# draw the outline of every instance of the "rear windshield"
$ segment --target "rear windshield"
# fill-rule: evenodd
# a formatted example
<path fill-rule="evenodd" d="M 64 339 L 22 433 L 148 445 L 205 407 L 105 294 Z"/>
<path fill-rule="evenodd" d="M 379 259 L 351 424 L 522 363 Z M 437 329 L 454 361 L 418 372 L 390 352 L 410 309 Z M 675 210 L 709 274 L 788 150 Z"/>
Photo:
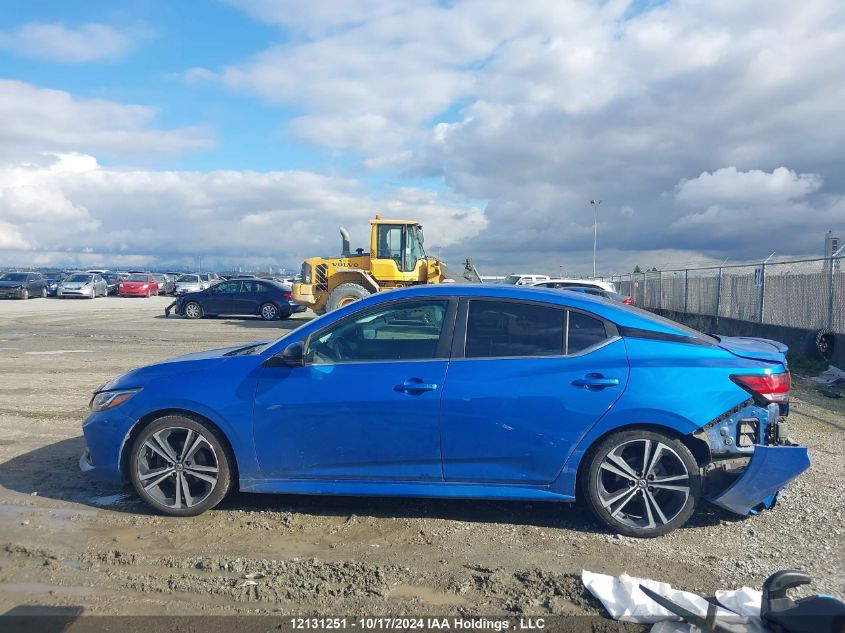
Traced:
<path fill-rule="evenodd" d="M 628 305 L 626 306 L 619 306 L 628 311 L 632 311 L 645 318 L 688 335 L 711 345 L 718 345 L 719 339 L 683 325 L 678 322 L 658 315 L 646 310 L 633 306 Z"/>
<path fill-rule="evenodd" d="M 182 275 L 178 278 L 177 283 L 198 283 L 200 278 L 196 275 Z"/>

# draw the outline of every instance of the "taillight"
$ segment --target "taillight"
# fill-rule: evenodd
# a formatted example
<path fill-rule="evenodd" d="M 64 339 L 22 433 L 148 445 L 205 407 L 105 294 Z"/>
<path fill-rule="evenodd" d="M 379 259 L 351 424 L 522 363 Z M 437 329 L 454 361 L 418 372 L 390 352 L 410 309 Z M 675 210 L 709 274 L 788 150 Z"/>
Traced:
<path fill-rule="evenodd" d="M 285 291 L 287 292 L 283 292 L 282 295 L 285 298 L 291 298 L 292 296 L 292 292 L 291 292 Z"/>
<path fill-rule="evenodd" d="M 770 374 L 736 375 L 731 376 L 732 380 L 745 389 L 754 395 L 759 397 L 768 402 L 784 402 L 788 401 L 791 384 L 791 379 L 789 371 L 781 373 Z"/>
<path fill-rule="evenodd" d="M 633 305 L 633 301 L 631 297 L 625 297 L 622 302 L 624 304 L 629 305 Z"/>

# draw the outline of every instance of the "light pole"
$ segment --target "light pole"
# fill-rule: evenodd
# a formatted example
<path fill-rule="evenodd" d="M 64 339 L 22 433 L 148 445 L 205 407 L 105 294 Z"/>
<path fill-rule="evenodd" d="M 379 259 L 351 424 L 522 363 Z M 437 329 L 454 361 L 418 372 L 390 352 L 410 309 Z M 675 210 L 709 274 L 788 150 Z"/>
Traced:
<path fill-rule="evenodd" d="M 597 233 L 597 218 L 598 206 L 604 201 L 601 199 L 591 199 L 589 204 L 593 205 L 594 211 L 594 233 L 593 256 L 593 278 L 597 277 L 596 276 L 596 255 Z"/>

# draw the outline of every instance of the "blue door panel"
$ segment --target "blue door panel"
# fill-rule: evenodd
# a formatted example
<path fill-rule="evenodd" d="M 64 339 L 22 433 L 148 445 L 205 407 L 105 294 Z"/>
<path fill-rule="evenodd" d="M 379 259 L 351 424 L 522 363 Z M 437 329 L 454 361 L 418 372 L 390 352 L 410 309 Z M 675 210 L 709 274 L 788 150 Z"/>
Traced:
<path fill-rule="evenodd" d="M 447 366 L 447 360 L 432 361 L 349 363 L 309 366 L 298 368 L 267 367 L 262 370 L 255 401 L 254 423 L 257 457 L 265 476 L 269 478 L 293 478 L 431 480 L 442 480 L 440 444 L 438 425 L 439 402 Z M 434 388 L 424 391 L 400 391 L 395 388 L 407 382 Z"/>
<path fill-rule="evenodd" d="M 586 430 L 607 412 L 624 391 L 628 377 L 628 363 L 623 341 L 616 340 L 583 356 L 503 359 L 456 359 L 451 362 L 442 401 L 441 420 L 444 477 L 448 481 L 510 482 L 531 484 L 548 483 L 556 478 L 570 452 Z M 616 386 L 579 386 L 572 384 L 595 374 L 619 380 Z"/>

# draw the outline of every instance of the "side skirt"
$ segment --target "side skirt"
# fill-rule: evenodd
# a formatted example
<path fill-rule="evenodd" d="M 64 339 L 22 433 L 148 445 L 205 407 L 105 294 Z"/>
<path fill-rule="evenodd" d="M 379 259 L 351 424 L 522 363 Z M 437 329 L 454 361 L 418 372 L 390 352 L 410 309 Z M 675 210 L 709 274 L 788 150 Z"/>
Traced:
<path fill-rule="evenodd" d="M 522 500 L 571 502 L 576 499 L 572 496 L 558 493 L 551 490 L 546 486 L 540 487 L 497 484 L 481 484 L 446 482 L 421 482 L 317 480 L 318 479 L 289 480 L 248 479 L 241 478 L 239 487 L 242 492 L 258 493 L 391 497 L 451 498 L 504 500 Z"/>

